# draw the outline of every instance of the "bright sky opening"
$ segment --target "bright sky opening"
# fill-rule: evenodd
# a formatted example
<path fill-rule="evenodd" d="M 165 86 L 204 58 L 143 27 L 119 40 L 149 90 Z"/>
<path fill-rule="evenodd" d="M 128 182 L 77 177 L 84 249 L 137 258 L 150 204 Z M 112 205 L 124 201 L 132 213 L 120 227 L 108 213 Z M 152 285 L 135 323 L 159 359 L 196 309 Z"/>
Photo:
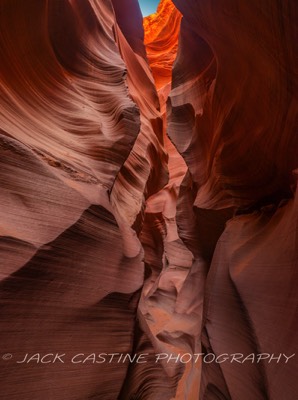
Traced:
<path fill-rule="evenodd" d="M 157 7 L 160 1 L 161 0 L 139 0 L 139 2 L 142 13 L 144 17 L 156 12 Z"/>

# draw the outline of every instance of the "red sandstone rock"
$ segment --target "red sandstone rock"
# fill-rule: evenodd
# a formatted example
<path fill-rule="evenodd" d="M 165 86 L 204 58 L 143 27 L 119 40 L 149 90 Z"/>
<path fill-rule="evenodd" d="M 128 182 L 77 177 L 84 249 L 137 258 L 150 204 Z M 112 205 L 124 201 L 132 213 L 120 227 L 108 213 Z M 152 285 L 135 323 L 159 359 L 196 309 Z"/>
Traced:
<path fill-rule="evenodd" d="M 296 293 L 298 257 L 297 240 L 297 196 L 293 200 L 296 184 L 293 172 L 298 162 L 296 79 L 297 30 L 294 29 L 297 7 L 294 1 L 281 5 L 277 2 L 252 2 L 226 1 L 202 2 L 175 0 L 175 4 L 183 15 L 177 59 L 174 66 L 168 113 L 168 133 L 187 164 L 188 172 L 181 186 L 177 209 L 178 233 L 195 258 L 205 261 L 207 284 L 204 305 L 202 344 L 206 352 L 214 352 L 216 356 L 225 353 L 279 353 L 297 354 L 297 341 L 293 333 L 298 327 L 296 308 L 298 300 Z M 203 364 L 200 399 L 290 399 L 298 392 L 294 376 L 298 373 L 294 359 L 289 364 L 281 363 L 212 364 Z M 202 291 L 205 283 L 203 278 L 200 283 Z"/>
<path fill-rule="evenodd" d="M 153 14 L 144 18 L 145 42 L 148 59 L 156 85 L 158 89 L 166 84 L 171 82 L 172 74 L 172 66 L 175 60 L 178 47 L 178 38 L 180 27 L 181 15 L 174 5 L 171 0 L 162 0 L 159 5 L 155 14 Z"/>
<path fill-rule="evenodd" d="M 107 352 L 132 353 L 139 289 L 143 286 L 144 270 L 141 244 L 132 226 L 142 226 L 137 220 L 146 198 L 167 183 L 166 158 L 162 143 L 162 130 L 158 99 L 148 64 L 142 56 L 145 52 L 141 35 L 135 43 L 117 11 L 117 19 L 124 33 L 119 30 L 111 1 L 35 1 L 28 3 L 2 1 L 0 6 L 1 88 L 1 242 L 2 277 L 0 293 L 1 299 L 1 342 L 5 351 L 13 353 L 13 359 L 7 362 L 1 372 L 1 395 L 3 399 L 77 399 L 98 398 L 115 399 L 119 396 L 129 364 L 91 363 L 72 364 L 71 359 L 74 355 Z M 24 365 L 16 364 L 26 353 L 65 353 L 65 363 L 41 365 L 34 362 Z M 142 33 L 142 21 L 136 1 L 134 5 Z"/>
<path fill-rule="evenodd" d="M 298 221 L 295 169 L 297 162 L 297 30 L 295 30 L 296 2 L 162 0 L 155 14 L 142 20 L 137 0 L 2 0 L 0 4 L 1 398 L 5 400 L 293 400 L 297 392 L 297 363 L 205 363 L 156 361 L 156 354 L 297 353 L 297 221 Z M 146 363 L 98 362 L 98 353 L 145 354 Z M 15 363 L 27 354 L 63 353 L 64 363 Z M 1 359 L 2 354 L 12 354 L 12 359 Z M 86 362 L 72 363 L 72 356 Z"/>

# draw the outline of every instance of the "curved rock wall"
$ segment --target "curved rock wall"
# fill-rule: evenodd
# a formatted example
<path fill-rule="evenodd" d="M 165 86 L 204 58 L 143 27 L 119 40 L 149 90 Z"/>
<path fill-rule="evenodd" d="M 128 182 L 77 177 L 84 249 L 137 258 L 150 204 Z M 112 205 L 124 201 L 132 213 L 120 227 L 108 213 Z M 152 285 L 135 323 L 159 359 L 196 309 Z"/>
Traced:
<path fill-rule="evenodd" d="M 171 82 L 172 74 L 172 66 L 176 57 L 178 46 L 178 37 L 180 29 L 181 15 L 171 0 L 162 0 L 159 4 L 156 13 L 145 17 L 143 22 L 145 34 L 144 41 L 149 62 L 156 85 L 157 89 Z"/>
<path fill-rule="evenodd" d="M 1 344 L 14 356 L 1 368 L 2 399 L 39 399 L 43 397 L 54 399 L 115 399 L 119 396 L 129 365 L 128 361 L 116 364 L 92 362 L 92 357 L 84 363 L 71 363 L 72 357 L 78 354 L 120 353 L 129 354 L 133 351 L 137 305 L 144 278 L 143 249 L 136 233 L 141 229 L 145 199 L 165 185 L 168 177 L 157 93 L 145 56 L 142 34 L 142 20 L 138 3 L 131 4 L 139 27 L 139 38 L 134 37 L 137 25 L 125 26 L 125 16 L 115 3 L 116 15 L 111 1 L 72 1 L 8 0 L 0 3 L 1 99 L 1 261 Z M 37 360 L 16 364 L 28 353 L 28 359 L 35 354 L 54 353 L 63 354 L 61 362 L 41 364 Z"/>
<path fill-rule="evenodd" d="M 178 52 L 173 71 L 172 89 L 168 102 L 168 133 L 187 165 L 188 170 L 180 189 L 177 208 L 178 234 L 197 260 L 203 260 L 207 278 L 200 281 L 201 290 L 205 290 L 202 333 L 203 352 L 218 355 L 227 354 L 297 354 L 297 344 L 293 332 L 298 328 L 296 295 L 298 257 L 297 240 L 297 176 L 295 172 L 298 162 L 297 109 L 297 65 L 294 61 L 297 53 L 296 2 L 217 1 L 205 2 L 174 0 L 175 4 L 183 15 Z M 281 361 L 240 362 L 203 363 L 199 399 L 291 399 L 297 391 L 295 360 Z"/>
<path fill-rule="evenodd" d="M 297 392 L 295 356 L 288 361 L 204 362 L 197 354 L 288 355 L 298 353 L 295 332 L 298 328 L 297 313 L 297 177 L 298 157 L 297 114 L 297 31 L 295 23 L 298 13 L 296 2 L 219 0 L 162 0 L 156 12 L 143 20 L 137 0 L 1 0 L 0 5 L 0 144 L 1 220 L 0 253 L 2 262 L 0 286 L 1 310 L 1 398 L 9 400 L 29 399 L 78 400 L 174 400 L 293 400 Z M 144 355 L 140 362 L 118 359 L 127 354 L 133 358 Z M 58 355 L 55 362 L 40 362 L 43 354 L 52 359 Z"/>

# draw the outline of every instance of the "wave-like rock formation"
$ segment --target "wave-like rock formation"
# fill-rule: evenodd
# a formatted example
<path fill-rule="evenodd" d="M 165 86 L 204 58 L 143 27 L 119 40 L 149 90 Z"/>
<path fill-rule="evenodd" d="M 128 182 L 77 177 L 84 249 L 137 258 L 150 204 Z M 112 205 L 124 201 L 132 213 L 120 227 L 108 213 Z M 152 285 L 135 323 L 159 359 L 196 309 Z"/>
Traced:
<path fill-rule="evenodd" d="M 174 5 L 171 0 L 161 0 L 157 9 L 156 13 L 150 15 L 144 18 L 144 22 L 143 22 L 145 34 L 144 41 L 149 62 L 156 85 L 157 89 L 171 82 L 172 72 L 172 66 L 175 60 L 178 48 L 178 37 L 180 29 L 181 18 L 181 14 Z"/>
<path fill-rule="evenodd" d="M 296 292 L 298 259 L 297 177 L 298 153 L 297 118 L 297 28 L 296 23 L 298 7 L 295 1 L 283 3 L 276 1 L 214 1 L 174 0 L 175 4 L 183 15 L 180 34 L 178 55 L 173 70 L 172 88 L 168 102 L 168 133 L 187 165 L 188 171 L 180 188 L 176 216 L 180 236 L 195 258 L 205 265 L 206 281 L 202 279 L 197 290 L 205 290 L 201 341 L 204 352 L 217 355 L 237 353 L 244 355 L 266 353 L 277 356 L 282 353 L 290 355 L 297 354 L 298 344 L 293 332 L 298 328 L 297 311 L 298 297 Z M 250 356 L 250 362 L 203 363 L 199 399 L 289 400 L 297 395 L 297 361 L 254 362 Z"/>
<path fill-rule="evenodd" d="M 1 400 L 88 400 L 292 400 L 297 397 L 297 327 L 298 208 L 297 199 L 298 152 L 297 119 L 297 1 L 183 0 L 162 0 L 156 12 L 143 20 L 137 0 L 1 0 L 0 5 L 0 183 L 0 255 L 2 262 L 0 285 L 1 311 L 0 330 Z M 205 354 L 228 358 L 222 362 L 204 360 Z M 230 354 L 238 354 L 238 362 L 230 362 Z M 269 356 L 257 362 L 256 357 L 260 352 Z M 281 355 L 279 362 L 267 358 Z"/>
<path fill-rule="evenodd" d="M 122 10 L 120 2 L 35 0 L 28 2 L 6 0 L 0 3 L 1 99 L 1 258 L 1 341 L 4 353 L 13 354 L 1 370 L 2 398 L 7 399 L 116 399 L 120 394 L 130 363 L 93 363 L 91 359 L 85 363 L 74 364 L 70 360 L 75 354 L 131 353 L 133 349 L 137 305 L 144 278 L 143 248 L 137 235 L 142 225 L 142 214 L 146 199 L 164 186 L 167 181 L 166 155 L 162 143 L 162 129 L 158 98 L 145 54 L 141 13 L 137 1 L 131 2 L 137 23 L 128 25 L 129 11 Z M 65 354 L 63 362 L 40 364 L 37 360 L 27 363 L 18 363 L 28 352 L 29 356 L 36 354 Z"/>

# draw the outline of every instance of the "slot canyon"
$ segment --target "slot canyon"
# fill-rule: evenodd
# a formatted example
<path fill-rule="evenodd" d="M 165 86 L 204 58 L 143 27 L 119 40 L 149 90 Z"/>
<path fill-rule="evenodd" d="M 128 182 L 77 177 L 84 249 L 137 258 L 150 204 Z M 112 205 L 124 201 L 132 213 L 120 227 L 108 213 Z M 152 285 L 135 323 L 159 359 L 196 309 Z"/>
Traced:
<path fill-rule="evenodd" d="M 298 207 L 297 188 L 298 166 L 298 107 L 297 94 L 298 72 L 298 1 L 291 0 L 161 0 L 155 12 L 143 17 L 138 0 L 0 0 L 0 249 L 1 271 L 0 288 L 1 308 L 0 331 L 0 399 L 5 400 L 293 400 L 298 399 Z"/>

